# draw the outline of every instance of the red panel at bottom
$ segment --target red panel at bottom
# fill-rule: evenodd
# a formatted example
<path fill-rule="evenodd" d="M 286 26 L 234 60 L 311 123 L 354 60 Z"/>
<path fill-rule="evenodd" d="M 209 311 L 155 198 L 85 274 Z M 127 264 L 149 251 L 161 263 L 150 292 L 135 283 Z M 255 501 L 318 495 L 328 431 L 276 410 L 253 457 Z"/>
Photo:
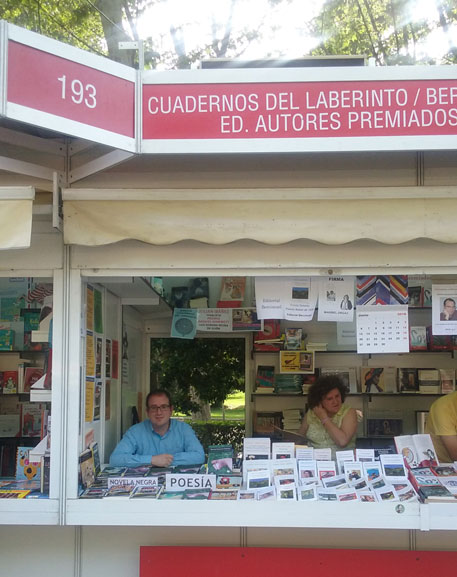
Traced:
<path fill-rule="evenodd" d="M 338 575 L 342 577 L 385 577 L 391 575 L 406 577 L 430 577 L 434 575 L 453 574 L 457 569 L 457 552 L 377 550 L 271 548 L 207 547 L 168 547 L 140 547 L 140 577 L 156 577 L 161 574 L 170 577 L 280 577 L 286 575 L 306 575 L 314 577 L 334 577 Z"/>

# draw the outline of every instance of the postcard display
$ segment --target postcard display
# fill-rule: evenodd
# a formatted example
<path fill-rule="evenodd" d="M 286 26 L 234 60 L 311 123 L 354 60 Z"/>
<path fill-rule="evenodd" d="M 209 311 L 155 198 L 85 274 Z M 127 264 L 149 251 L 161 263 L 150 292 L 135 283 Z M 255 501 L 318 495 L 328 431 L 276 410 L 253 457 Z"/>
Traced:
<path fill-rule="evenodd" d="M 396 435 L 423 432 L 423 420 L 432 402 L 438 395 L 455 390 L 455 376 L 454 341 L 457 337 L 457 321 L 439 321 L 444 299 L 457 295 L 455 285 L 435 285 L 436 303 L 432 309 L 432 279 L 424 276 L 367 276 L 348 277 L 300 278 L 301 290 L 306 283 L 312 310 L 310 314 L 302 304 L 307 300 L 302 298 L 291 308 L 284 293 L 288 279 L 282 283 L 280 297 L 283 309 L 266 309 L 269 316 L 275 316 L 277 320 L 269 320 L 264 316 L 265 334 L 254 335 L 253 344 L 255 382 L 252 396 L 253 434 L 261 436 L 267 434 L 274 439 L 288 438 L 300 442 L 295 436 L 306 407 L 306 392 L 319 374 L 338 374 L 347 386 L 348 404 L 360 412 L 357 438 L 369 447 L 384 446 Z M 273 296 L 282 280 L 277 278 L 271 283 L 266 279 L 256 280 L 258 311 L 259 304 L 275 302 Z M 442 332 L 432 330 L 432 319 L 440 327 Z M 293 320 L 298 313 L 304 322 Z M 311 359 L 300 359 L 303 355 L 313 355 Z M 291 278 L 288 286 L 293 287 L 295 280 Z"/>

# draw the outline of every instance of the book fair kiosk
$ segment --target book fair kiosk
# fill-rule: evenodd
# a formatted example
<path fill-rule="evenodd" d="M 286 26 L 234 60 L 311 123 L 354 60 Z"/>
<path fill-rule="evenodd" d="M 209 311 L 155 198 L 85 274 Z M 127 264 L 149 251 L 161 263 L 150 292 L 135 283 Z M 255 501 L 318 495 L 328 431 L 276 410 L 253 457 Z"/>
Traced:
<path fill-rule="evenodd" d="M 51 577 L 65 575 L 88 577 L 104 570 L 114 576 L 151 575 L 151 554 L 170 548 L 228 547 L 255 549 L 295 548 L 307 551 L 332 548 L 365 550 L 364 560 L 375 561 L 377 549 L 406 553 L 430 550 L 432 567 L 454 563 L 457 507 L 454 503 L 385 502 L 377 503 L 167 501 L 147 499 L 80 499 L 78 483 L 79 455 L 89 443 L 96 440 L 104 463 L 128 426 L 132 405 L 140 411 L 149 388 L 149 339 L 170 336 L 172 309 L 152 287 L 151 278 L 160 276 L 167 287 L 179 286 L 179 280 L 207 276 L 211 288 L 224 276 L 247 277 L 246 299 L 252 303 L 255 278 L 350 277 L 369 275 L 406 275 L 446 286 L 457 283 L 455 211 L 457 204 L 457 67 L 338 68 L 233 70 L 137 71 L 2 22 L 0 26 L 0 285 L 25 282 L 24 309 L 43 287 L 52 287 L 52 325 L 35 338 L 44 348 L 22 353 L 22 359 L 52 353 L 52 387 L 19 400 L 32 403 L 33 395 L 51 415 L 49 499 L 0 499 L 0 546 L 2 573 L 14 577 L 25 572 L 24 543 L 34 566 Z M 220 334 L 246 340 L 246 433 L 252 435 L 254 412 L 272 410 L 280 401 L 284 408 L 304 408 L 304 399 L 257 398 L 253 385 L 258 360 L 252 356 L 252 333 Z M 435 397 L 385 395 L 375 400 L 381 412 L 391 408 L 405 413 L 426 410 Z M 376 366 L 377 357 L 337 348 L 316 361 L 317 366 Z M 429 351 L 420 356 L 420 367 L 456 369 L 455 352 Z M 381 354 L 384 367 L 417 367 L 419 355 L 390 352 Z M 333 342 L 336 323 L 309 324 L 318 339 Z M 90 352 L 109 347 L 112 362 L 89 367 Z M 372 397 L 354 394 L 349 404 L 366 412 Z M 419 307 L 414 322 L 423 325 L 429 312 Z"/>

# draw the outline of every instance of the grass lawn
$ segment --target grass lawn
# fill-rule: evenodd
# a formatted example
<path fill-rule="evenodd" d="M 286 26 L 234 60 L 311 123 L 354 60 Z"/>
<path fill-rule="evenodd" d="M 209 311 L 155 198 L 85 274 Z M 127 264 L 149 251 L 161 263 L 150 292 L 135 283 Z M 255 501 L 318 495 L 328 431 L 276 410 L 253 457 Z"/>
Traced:
<path fill-rule="evenodd" d="M 244 421 L 245 417 L 245 393 L 242 391 L 237 391 L 229 396 L 224 400 L 225 412 L 225 420 L 235 420 Z M 223 418 L 222 407 L 211 407 L 211 415 L 214 420 L 222 420 Z"/>

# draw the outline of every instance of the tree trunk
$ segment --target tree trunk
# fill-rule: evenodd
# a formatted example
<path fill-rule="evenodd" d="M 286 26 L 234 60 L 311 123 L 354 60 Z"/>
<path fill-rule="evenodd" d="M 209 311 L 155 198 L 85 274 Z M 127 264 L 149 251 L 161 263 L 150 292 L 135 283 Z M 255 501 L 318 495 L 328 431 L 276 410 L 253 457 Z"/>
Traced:
<path fill-rule="evenodd" d="M 202 402 L 197 393 L 194 387 L 190 387 L 190 392 L 191 400 L 199 405 L 199 410 L 192 413 L 192 417 L 194 420 L 209 421 L 211 418 L 211 409 L 209 404 Z"/>
<path fill-rule="evenodd" d="M 97 0 L 96 4 L 101 13 L 100 17 L 108 49 L 109 57 L 116 61 L 129 66 L 133 66 L 135 59 L 135 50 L 120 50 L 118 45 L 120 41 L 130 41 L 131 39 L 123 29 L 122 25 L 123 5 L 123 0 Z"/>

